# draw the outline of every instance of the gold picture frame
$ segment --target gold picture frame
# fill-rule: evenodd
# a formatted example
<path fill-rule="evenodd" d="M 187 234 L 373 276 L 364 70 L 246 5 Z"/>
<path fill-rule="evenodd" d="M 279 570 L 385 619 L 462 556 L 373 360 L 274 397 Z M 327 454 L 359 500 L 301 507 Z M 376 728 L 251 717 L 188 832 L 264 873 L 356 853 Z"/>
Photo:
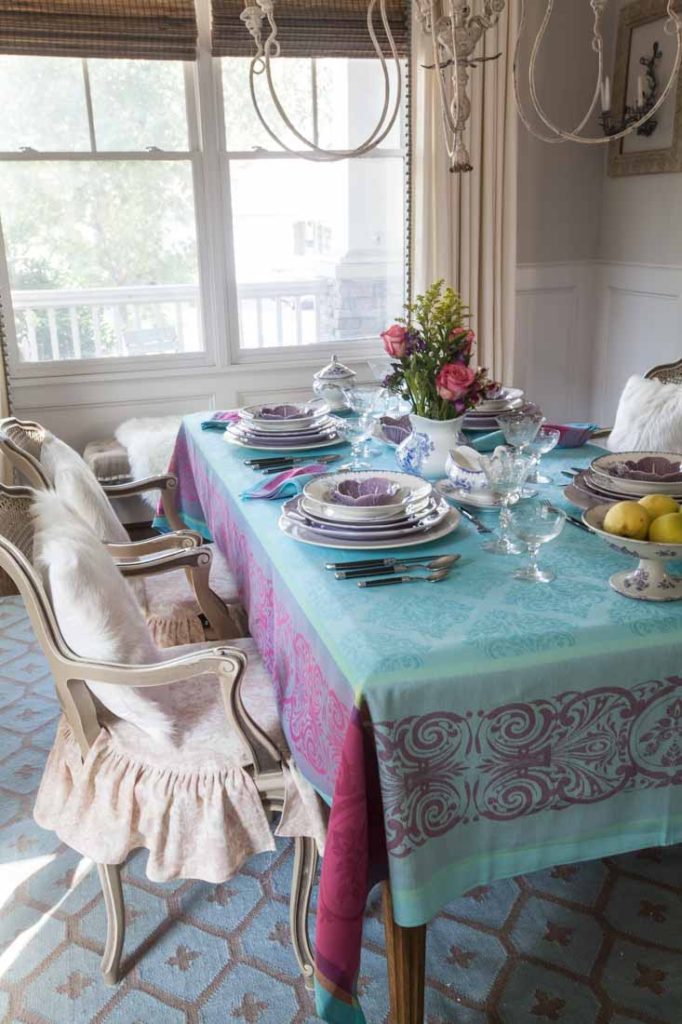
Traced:
<path fill-rule="evenodd" d="M 619 176 L 681 172 L 682 168 L 682 72 L 660 113 L 665 111 L 669 104 L 673 105 L 672 115 L 667 115 L 669 123 L 664 146 L 659 148 L 656 132 L 643 142 L 638 139 L 639 151 L 627 151 L 631 143 L 628 136 L 611 144 L 608 165 L 609 176 Z M 677 45 L 676 36 L 663 35 L 663 29 L 667 16 L 667 0 L 637 0 L 621 9 L 619 20 L 614 78 L 613 108 L 618 118 L 624 111 L 627 98 L 632 95 L 632 50 L 634 33 L 656 22 L 661 21 L 661 39 L 668 43 L 673 54 Z M 664 77 L 662 88 L 668 79 Z"/>

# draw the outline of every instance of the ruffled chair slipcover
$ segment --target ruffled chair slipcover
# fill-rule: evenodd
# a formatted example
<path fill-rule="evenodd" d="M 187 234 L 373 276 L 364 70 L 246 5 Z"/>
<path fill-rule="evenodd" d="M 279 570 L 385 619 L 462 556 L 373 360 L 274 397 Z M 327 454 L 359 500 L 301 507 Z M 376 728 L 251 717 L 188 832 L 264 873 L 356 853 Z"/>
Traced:
<path fill-rule="evenodd" d="M 64 843 L 98 863 L 121 864 L 136 847 L 148 849 L 147 876 L 156 883 L 184 877 L 218 883 L 226 881 L 254 854 L 275 849 L 273 834 L 248 766 L 250 757 L 237 735 L 229 726 L 216 676 L 206 676 L 155 690 L 155 698 L 175 725 L 173 739 L 155 738 L 101 708 L 98 716 L 103 727 L 84 761 L 66 719 L 61 720 L 37 796 L 33 817 L 41 827 L 55 831 Z M 245 638 L 232 643 L 248 655 L 248 666 L 241 685 L 245 707 L 282 753 L 286 791 L 284 808 L 275 834 L 282 836 L 311 836 L 322 849 L 326 812 L 315 792 L 293 766 L 280 728 L 272 684 L 253 642 Z M 185 652 L 173 650 L 173 657 Z"/>

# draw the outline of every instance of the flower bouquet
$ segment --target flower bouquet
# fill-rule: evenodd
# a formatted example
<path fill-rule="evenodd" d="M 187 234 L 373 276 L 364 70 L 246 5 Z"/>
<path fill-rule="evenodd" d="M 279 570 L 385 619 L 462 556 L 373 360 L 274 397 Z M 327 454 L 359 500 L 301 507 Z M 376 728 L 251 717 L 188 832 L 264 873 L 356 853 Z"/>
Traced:
<path fill-rule="evenodd" d="M 475 369 L 470 366 L 476 334 L 467 326 L 468 309 L 454 290 L 439 280 L 406 307 L 406 317 L 400 319 L 381 335 L 386 352 L 393 359 L 391 371 L 383 382 L 386 388 L 407 400 L 413 408 L 412 421 L 421 455 L 420 470 L 428 475 L 442 475 L 449 450 L 456 444 L 465 413 L 496 392 L 500 386 L 490 380 L 484 368 Z M 414 440 L 411 449 L 416 452 Z"/>

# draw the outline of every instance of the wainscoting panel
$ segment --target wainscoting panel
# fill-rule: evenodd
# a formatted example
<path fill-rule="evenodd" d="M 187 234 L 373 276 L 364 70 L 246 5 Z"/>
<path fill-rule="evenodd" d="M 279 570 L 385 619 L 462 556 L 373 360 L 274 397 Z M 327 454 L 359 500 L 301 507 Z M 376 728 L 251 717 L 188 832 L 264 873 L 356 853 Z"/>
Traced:
<path fill-rule="evenodd" d="M 595 364 L 596 372 L 593 391 L 593 414 L 601 423 L 612 424 L 619 396 L 628 377 L 633 374 L 642 374 L 656 364 L 673 361 L 682 357 L 682 267 L 664 267 L 639 264 L 600 264 L 596 271 L 598 286 L 595 325 Z"/>
<path fill-rule="evenodd" d="M 590 405 L 589 363 L 591 346 L 589 329 L 593 304 L 593 279 L 589 263 L 521 265 L 517 273 L 516 362 L 515 383 L 524 388 L 529 399 L 537 403 L 551 420 L 583 420 L 588 413 Z"/>

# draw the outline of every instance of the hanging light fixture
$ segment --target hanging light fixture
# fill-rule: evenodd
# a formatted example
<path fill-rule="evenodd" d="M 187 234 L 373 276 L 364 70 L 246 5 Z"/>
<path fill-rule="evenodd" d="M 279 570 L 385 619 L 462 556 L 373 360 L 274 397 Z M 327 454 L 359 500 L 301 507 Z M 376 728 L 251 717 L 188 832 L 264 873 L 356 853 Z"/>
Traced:
<path fill-rule="evenodd" d="M 333 161 L 361 155 L 378 146 L 389 133 L 399 114 L 402 82 L 400 61 L 386 10 L 386 0 L 368 0 L 367 29 L 383 74 L 384 100 L 381 115 L 374 129 L 357 147 L 345 149 L 325 149 L 299 131 L 288 116 L 278 96 L 272 76 L 272 60 L 282 55 L 274 9 L 277 0 L 249 0 L 240 16 L 257 46 L 249 68 L 250 93 L 258 119 L 270 137 L 284 150 L 314 161 Z M 587 0 L 593 12 L 592 48 L 597 56 L 597 72 L 595 88 L 587 112 L 575 129 L 564 129 L 551 120 L 539 98 L 536 77 L 537 62 L 555 7 L 555 0 L 544 0 L 546 10 L 531 49 L 528 70 L 528 82 L 531 105 L 542 126 L 534 125 L 523 104 L 519 79 L 520 47 L 527 19 L 527 0 L 521 0 L 521 14 L 514 61 L 514 85 L 519 116 L 533 136 L 550 143 L 573 142 L 590 145 L 606 144 L 643 129 L 654 118 L 671 92 L 682 63 L 682 14 L 675 10 L 676 0 L 667 0 L 665 33 L 677 38 L 676 60 L 665 87 L 654 98 L 639 85 L 635 101 L 617 121 L 611 109 L 611 86 L 604 68 L 603 21 L 610 0 Z M 451 172 L 461 173 L 473 170 L 465 138 L 471 111 L 469 92 L 470 72 L 484 61 L 497 58 L 476 56 L 476 51 L 486 31 L 496 26 L 505 8 L 507 0 L 414 0 L 418 23 L 430 39 L 433 62 L 427 66 L 437 76 L 443 134 Z M 306 149 L 302 151 L 291 148 L 267 120 L 257 98 L 256 81 L 263 77 L 275 108 L 284 125 Z M 377 7 L 390 52 L 388 62 L 377 36 L 374 24 Z M 601 137 L 581 134 L 600 108 Z M 389 61 L 395 63 L 395 82 L 390 82 Z"/>

